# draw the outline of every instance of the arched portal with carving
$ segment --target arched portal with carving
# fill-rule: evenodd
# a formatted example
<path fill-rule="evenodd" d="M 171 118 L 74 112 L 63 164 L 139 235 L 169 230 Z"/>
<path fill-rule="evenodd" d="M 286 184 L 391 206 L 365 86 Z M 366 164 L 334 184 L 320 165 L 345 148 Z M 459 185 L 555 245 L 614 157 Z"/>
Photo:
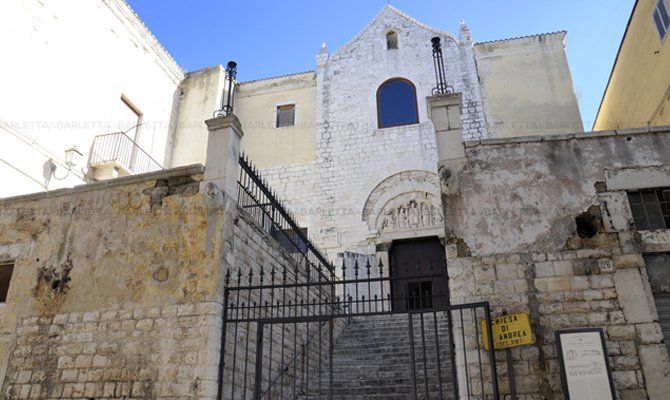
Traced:
<path fill-rule="evenodd" d="M 367 223 L 370 230 L 380 236 L 387 236 L 392 239 L 404 236 L 417 236 L 422 232 L 426 234 L 434 234 L 442 231 L 444 221 L 439 194 L 439 183 L 438 176 L 433 172 L 417 170 L 399 172 L 385 179 L 375 187 L 367 199 L 363 212 L 362 219 Z"/>

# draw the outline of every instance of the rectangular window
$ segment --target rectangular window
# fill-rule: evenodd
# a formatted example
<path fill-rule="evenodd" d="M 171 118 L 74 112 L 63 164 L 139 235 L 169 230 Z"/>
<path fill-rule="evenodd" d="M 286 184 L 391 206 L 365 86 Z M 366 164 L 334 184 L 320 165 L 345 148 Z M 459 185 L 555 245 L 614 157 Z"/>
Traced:
<path fill-rule="evenodd" d="M 6 302 L 7 295 L 12 274 L 14 265 L 14 263 L 5 261 L 0 263 L 0 303 Z"/>
<path fill-rule="evenodd" d="M 295 104 L 291 104 L 287 105 L 278 106 L 276 111 L 277 115 L 276 122 L 276 128 L 292 126 L 295 124 Z"/>
<path fill-rule="evenodd" d="M 635 224 L 636 229 L 641 230 L 670 229 L 670 188 L 664 188 L 662 189 L 655 189 L 632 191 L 628 192 L 628 198 Z"/>
<path fill-rule="evenodd" d="M 663 42 L 667 34 L 670 29 L 670 14 L 666 4 L 666 0 L 658 0 L 652 16 L 652 18 L 658 33 L 660 41 Z"/>

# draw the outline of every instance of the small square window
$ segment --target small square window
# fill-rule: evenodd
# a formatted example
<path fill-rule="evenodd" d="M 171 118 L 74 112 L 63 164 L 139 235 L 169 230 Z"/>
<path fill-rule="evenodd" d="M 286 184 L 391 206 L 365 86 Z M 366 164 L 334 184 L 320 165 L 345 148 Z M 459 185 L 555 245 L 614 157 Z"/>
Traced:
<path fill-rule="evenodd" d="M 666 4 L 666 0 L 658 0 L 655 7 L 652 15 L 652 19 L 654 23 L 661 42 L 663 42 L 668 33 L 670 29 L 670 14 Z"/>
<path fill-rule="evenodd" d="M 295 122 L 295 104 L 286 105 L 278 106 L 277 109 L 276 127 L 278 128 L 283 127 L 294 126 Z"/>
<path fill-rule="evenodd" d="M 14 265 L 14 263 L 5 261 L 6 262 L 0 262 L 0 303 L 6 302 L 7 295 L 12 274 Z"/>

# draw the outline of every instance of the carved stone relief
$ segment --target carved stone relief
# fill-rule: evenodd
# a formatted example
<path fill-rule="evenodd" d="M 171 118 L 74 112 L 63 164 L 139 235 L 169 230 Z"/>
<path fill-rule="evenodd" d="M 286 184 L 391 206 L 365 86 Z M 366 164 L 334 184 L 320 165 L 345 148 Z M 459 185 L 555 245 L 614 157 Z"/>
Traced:
<path fill-rule="evenodd" d="M 379 233 L 398 232 L 413 230 L 431 229 L 442 226 L 444 221 L 439 198 L 439 182 L 436 174 L 426 171 L 405 171 L 387 178 L 372 191 L 364 207 L 363 220 L 367 222 L 370 229 Z"/>
<path fill-rule="evenodd" d="M 433 195 L 423 192 L 413 192 L 401 195 L 393 199 L 386 204 L 377 219 L 375 226 L 378 232 L 389 232 L 416 229 L 422 229 L 438 227 L 442 225 L 444 221 L 441 209 L 435 204 L 435 199 Z"/>

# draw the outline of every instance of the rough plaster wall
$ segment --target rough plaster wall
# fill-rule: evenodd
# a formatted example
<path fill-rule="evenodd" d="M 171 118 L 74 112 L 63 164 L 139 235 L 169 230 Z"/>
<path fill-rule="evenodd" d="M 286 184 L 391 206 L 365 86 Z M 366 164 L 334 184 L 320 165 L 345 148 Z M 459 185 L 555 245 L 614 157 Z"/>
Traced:
<path fill-rule="evenodd" d="M 596 136 L 588 135 L 573 140 L 547 137 L 542 141 L 533 139 L 523 144 L 511 142 L 491 145 L 471 143 L 466 149 L 469 170 L 460 176 L 462 196 L 448 202 L 453 209 L 448 211 L 447 219 L 453 227 L 455 236 L 462 238 L 476 255 L 483 255 L 514 251 L 530 251 L 538 248 L 560 250 L 574 227 L 574 217 L 598 202 L 595 184 L 606 180 L 606 169 L 633 167 L 657 166 L 670 163 L 670 140 L 667 133 L 649 134 Z"/>
<path fill-rule="evenodd" d="M 244 134 L 241 144 L 243 150 L 254 162 L 260 168 L 309 162 L 316 158 L 316 78 L 314 72 L 309 72 L 282 77 L 242 83 L 238 87 L 235 97 L 235 112 L 242 123 Z M 295 104 L 295 120 L 293 126 L 277 128 L 276 123 L 277 116 L 276 111 L 278 105 Z"/>
<path fill-rule="evenodd" d="M 583 125 L 572 83 L 571 75 L 564 49 L 565 31 L 550 34 L 507 40 L 474 44 L 474 51 L 477 62 L 477 68 L 483 92 L 488 126 L 490 135 L 504 137 L 579 132 L 583 132 Z"/>
<path fill-rule="evenodd" d="M 181 84 L 181 100 L 179 104 L 178 120 L 176 126 L 174 137 L 174 144 L 171 150 L 169 167 L 174 167 L 199 163 L 204 163 L 205 159 L 208 134 L 207 128 L 204 121 L 211 118 L 215 110 L 219 109 L 225 74 L 221 65 L 199 71 L 189 73 Z"/>
<path fill-rule="evenodd" d="M 630 169 L 637 169 L 664 180 L 663 172 L 670 163 L 670 136 L 667 132 L 623 134 L 586 135 L 558 140 L 533 138 L 484 141 L 467 145 L 467 168 L 458 177 L 459 192 L 443 196 L 448 231 L 455 243 L 447 247 L 451 300 L 455 303 L 490 301 L 494 316 L 504 312 L 529 312 L 536 341 L 535 345 L 512 350 L 518 392 L 527 398 L 561 398 L 560 372 L 554 340 L 554 330 L 581 327 L 603 327 L 618 399 L 663 399 L 669 384 L 670 366 L 653 300 L 642 251 L 666 251 L 668 243 L 667 237 L 655 232 L 633 232 L 622 177 Z M 595 216 L 597 234 L 589 238 L 580 237 L 576 232 L 575 218 L 587 210 Z M 503 362 L 499 362 L 502 390 L 507 393 L 509 375 Z M 632 189 L 653 183 L 638 179 L 627 179 L 626 186 Z"/>

